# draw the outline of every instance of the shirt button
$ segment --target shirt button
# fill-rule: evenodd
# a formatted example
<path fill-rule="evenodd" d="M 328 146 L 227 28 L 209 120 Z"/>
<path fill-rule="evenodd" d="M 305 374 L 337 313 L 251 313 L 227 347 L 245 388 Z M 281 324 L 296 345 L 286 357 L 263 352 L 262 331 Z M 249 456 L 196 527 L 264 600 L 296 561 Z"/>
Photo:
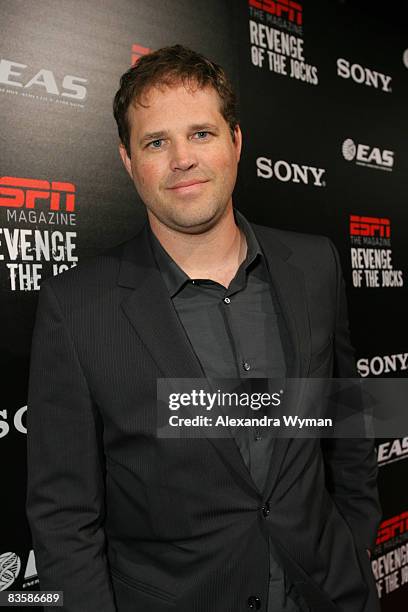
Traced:
<path fill-rule="evenodd" d="M 244 362 L 243 364 L 243 368 L 245 371 L 249 371 L 251 368 L 250 364 L 248 362 Z"/>
<path fill-rule="evenodd" d="M 265 519 L 266 518 L 267 518 L 270 513 L 270 504 L 267 502 L 262 508 L 262 513 Z"/>
<path fill-rule="evenodd" d="M 248 607 L 248 608 L 253 609 L 259 610 L 261 607 L 261 601 L 259 597 L 255 596 L 250 596 L 247 601 Z"/>
<path fill-rule="evenodd" d="M 223 301 L 225 302 L 223 303 L 230 304 L 231 300 L 229 299 L 231 298 L 225 297 Z"/>

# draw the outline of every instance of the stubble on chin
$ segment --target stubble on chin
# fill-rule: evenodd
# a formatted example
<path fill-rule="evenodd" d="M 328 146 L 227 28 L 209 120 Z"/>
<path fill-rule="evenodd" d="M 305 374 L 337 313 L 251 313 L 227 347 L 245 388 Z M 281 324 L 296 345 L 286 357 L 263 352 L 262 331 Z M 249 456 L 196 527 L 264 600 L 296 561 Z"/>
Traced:
<path fill-rule="evenodd" d="M 196 211 L 175 211 L 170 208 L 159 211 L 150 209 L 149 217 L 154 217 L 150 220 L 155 224 L 166 227 L 172 231 L 192 235 L 204 234 L 212 229 L 219 221 L 225 213 L 227 206 L 220 208 L 216 205 L 206 210 L 205 206 Z"/>

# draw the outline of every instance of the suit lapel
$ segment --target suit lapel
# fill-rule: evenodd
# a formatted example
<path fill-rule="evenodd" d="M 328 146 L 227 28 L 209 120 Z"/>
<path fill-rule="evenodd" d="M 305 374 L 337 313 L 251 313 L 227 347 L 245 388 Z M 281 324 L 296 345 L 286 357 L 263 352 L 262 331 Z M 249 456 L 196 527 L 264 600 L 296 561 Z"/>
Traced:
<path fill-rule="evenodd" d="M 147 226 L 145 226 L 138 235 L 124 245 L 118 281 L 119 286 L 128 288 L 120 305 L 133 328 L 153 358 L 161 372 L 163 378 L 205 378 L 205 374 L 198 359 L 180 322 L 151 250 Z M 241 480 L 241 484 L 253 494 L 259 494 L 236 444 L 232 437 L 227 438 L 206 438 L 214 446 L 227 466 L 232 467 Z"/>
<path fill-rule="evenodd" d="M 293 351 L 293 355 L 286 355 L 286 360 L 288 365 L 287 378 L 296 378 L 305 376 L 310 359 L 311 344 L 310 339 L 310 322 L 303 273 L 290 262 L 291 251 L 276 238 L 272 241 L 269 235 L 267 240 L 261 228 L 254 226 L 254 230 L 265 255 L 268 269 L 289 334 L 291 346 L 289 350 Z"/>
<path fill-rule="evenodd" d="M 291 250 L 275 238 L 272 242 L 268 229 L 268 237 L 264 236 L 263 229 L 254 225 L 254 230 L 264 253 L 271 279 L 289 336 L 289 342 L 285 343 L 284 349 L 287 366 L 286 379 L 306 377 L 311 352 L 310 321 L 307 303 L 303 273 L 290 262 Z M 264 491 L 264 498 L 269 498 L 279 476 L 280 470 L 290 446 L 291 438 L 282 438 L 276 437 L 274 445 L 273 456 Z M 288 380 L 286 386 L 284 400 L 287 413 L 296 414 L 295 410 L 300 398 L 300 384 L 293 384 Z"/>
<path fill-rule="evenodd" d="M 133 240 L 126 243 L 124 250 L 119 277 L 119 285 L 132 289 L 125 297 L 121 304 L 122 309 L 145 346 L 149 351 L 162 373 L 163 377 L 174 378 L 199 378 L 204 376 L 203 370 L 179 321 L 164 283 L 159 270 L 156 265 L 151 251 L 146 227 Z"/>

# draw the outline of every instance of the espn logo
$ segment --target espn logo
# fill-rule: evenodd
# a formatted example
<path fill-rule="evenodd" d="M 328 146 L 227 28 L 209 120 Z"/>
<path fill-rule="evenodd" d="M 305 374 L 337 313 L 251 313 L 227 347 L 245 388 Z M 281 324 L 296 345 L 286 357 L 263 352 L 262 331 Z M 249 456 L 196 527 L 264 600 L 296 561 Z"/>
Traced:
<path fill-rule="evenodd" d="M 63 196 L 66 212 L 73 212 L 75 209 L 75 193 L 76 189 L 74 184 L 67 182 L 41 180 L 6 176 L 0 178 L 0 206 L 5 207 L 35 209 L 38 200 L 47 200 L 51 211 L 60 211 L 61 197 Z"/>
<path fill-rule="evenodd" d="M 290 0 L 249 0 L 249 6 L 259 9 L 279 17 L 287 18 L 291 22 L 295 23 L 298 25 L 302 25 L 302 6 L 297 2 Z"/>
<path fill-rule="evenodd" d="M 366 217 L 364 216 L 350 215 L 350 235 L 357 236 L 379 236 L 385 238 L 389 238 L 391 233 L 390 224 L 390 220 L 386 218 Z"/>
<path fill-rule="evenodd" d="M 379 529 L 377 536 L 376 545 L 381 544 L 396 537 L 396 536 L 401 535 L 408 531 L 408 511 L 394 517 L 386 520 L 381 523 Z"/>
<path fill-rule="evenodd" d="M 147 48 L 138 44 L 133 44 L 131 50 L 131 66 L 134 66 L 143 55 L 145 55 L 149 54 L 152 50 L 149 48 Z"/>

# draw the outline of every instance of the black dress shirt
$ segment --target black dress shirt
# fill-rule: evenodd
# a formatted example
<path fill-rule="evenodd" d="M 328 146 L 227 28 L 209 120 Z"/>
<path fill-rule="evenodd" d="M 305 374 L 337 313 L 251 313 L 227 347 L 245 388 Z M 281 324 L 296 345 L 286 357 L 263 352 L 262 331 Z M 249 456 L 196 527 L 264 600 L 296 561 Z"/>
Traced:
<path fill-rule="evenodd" d="M 190 278 L 169 255 L 151 231 L 150 235 L 152 250 L 178 316 L 207 378 L 212 379 L 248 380 L 250 390 L 258 392 L 270 391 L 267 379 L 284 379 L 286 368 L 283 345 L 286 341 L 284 321 L 271 283 L 264 256 L 251 226 L 242 214 L 235 210 L 235 221 L 245 236 L 247 245 L 247 254 L 228 287 L 208 279 Z M 249 430 L 237 427 L 232 433 L 254 481 L 262 493 L 273 457 L 274 438 L 266 430 Z M 292 612 L 299 610 L 291 598 L 285 596 L 285 575 L 271 555 L 270 582 L 268 612 Z"/>

